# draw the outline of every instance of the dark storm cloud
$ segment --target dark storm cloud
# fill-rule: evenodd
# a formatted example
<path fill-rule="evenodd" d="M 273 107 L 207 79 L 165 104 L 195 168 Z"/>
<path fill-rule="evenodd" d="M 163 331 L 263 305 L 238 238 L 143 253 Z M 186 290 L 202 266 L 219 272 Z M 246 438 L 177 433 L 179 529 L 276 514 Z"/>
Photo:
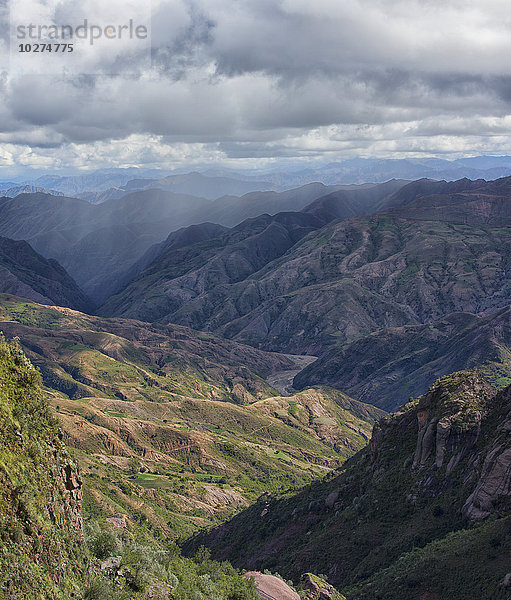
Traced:
<path fill-rule="evenodd" d="M 1 143 L 32 148 L 74 144 L 74 153 L 91 155 L 92 143 L 118 150 L 115 140 L 136 139 L 131 148 L 140 152 L 141 138 L 147 135 L 147 160 L 173 152 L 179 143 L 193 145 L 193 152 L 221 156 L 254 158 L 331 153 L 464 152 L 479 134 L 478 148 L 494 143 L 496 152 L 508 144 L 511 83 L 508 57 L 511 51 L 510 21 L 506 4 L 497 0 L 438 1 L 360 0 L 164 0 L 155 3 L 152 27 L 152 69 L 134 55 L 114 65 L 122 74 L 116 77 L 86 76 L 69 78 L 8 76 L 1 99 L 0 116 L 5 124 Z M 109 72 L 108 56 L 98 56 L 95 72 Z"/>

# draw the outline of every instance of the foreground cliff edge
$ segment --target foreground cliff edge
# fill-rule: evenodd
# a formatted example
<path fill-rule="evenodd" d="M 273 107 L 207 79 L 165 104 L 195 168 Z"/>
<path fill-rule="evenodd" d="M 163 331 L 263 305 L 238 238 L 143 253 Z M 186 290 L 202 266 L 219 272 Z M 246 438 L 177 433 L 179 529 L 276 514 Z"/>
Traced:
<path fill-rule="evenodd" d="M 60 438 L 58 423 L 50 414 L 47 403 L 40 386 L 40 376 L 16 344 L 8 344 L 2 339 L 0 343 L 0 597 L 14 600 L 20 598 L 80 598 L 88 562 L 84 547 L 81 511 L 81 482 L 77 474 L 76 467 Z"/>
<path fill-rule="evenodd" d="M 7 600 L 116 600 L 151 599 L 200 600 L 210 596 L 221 600 L 253 600 L 257 598 L 253 581 L 242 578 L 229 563 L 217 563 L 211 560 L 207 551 L 199 552 L 194 559 L 183 558 L 174 543 L 158 548 L 145 545 L 135 532 L 124 530 L 117 534 L 112 525 L 101 518 L 85 515 L 82 522 L 81 502 L 82 484 L 74 462 L 62 442 L 58 422 L 51 416 L 38 373 L 16 343 L 7 343 L 1 338 L 0 343 L 0 598 Z"/>
<path fill-rule="evenodd" d="M 498 392 L 476 371 L 464 371 L 442 378 L 420 399 L 411 401 L 393 415 L 383 418 L 375 427 L 370 444 L 346 463 L 337 476 L 309 485 L 300 493 L 278 497 L 264 496 L 257 504 L 193 543 L 207 543 L 216 558 L 230 558 L 235 564 L 258 570 L 267 568 L 296 579 L 306 570 L 326 574 L 348 599 L 445 600 L 508 599 L 511 592 L 511 565 L 509 558 L 511 547 L 511 387 Z"/>

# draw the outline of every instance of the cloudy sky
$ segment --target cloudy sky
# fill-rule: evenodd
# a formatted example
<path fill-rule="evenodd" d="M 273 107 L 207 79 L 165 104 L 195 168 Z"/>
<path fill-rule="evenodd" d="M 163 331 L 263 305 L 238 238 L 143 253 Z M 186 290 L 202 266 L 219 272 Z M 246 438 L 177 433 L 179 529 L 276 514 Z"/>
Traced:
<path fill-rule="evenodd" d="M 3 37 L 0 84 L 0 163 L 5 173 L 22 169 L 64 169 L 137 166 L 170 168 L 201 163 L 246 168 L 303 162 L 318 162 L 358 156 L 371 157 L 437 156 L 447 158 L 484 154 L 511 154 L 511 13 L 508 0 L 156 0 L 151 3 L 137 0 L 139 10 L 126 8 L 114 16 L 121 23 L 133 16 L 141 23 L 151 11 L 151 59 L 142 48 L 131 49 L 117 41 L 92 48 L 77 44 L 65 76 L 47 60 L 37 69 L 22 71 L 9 23 L 9 4 L 0 0 Z M 15 22 L 63 23 L 62 19 L 98 18 L 98 7 L 112 4 L 93 0 L 12 0 L 16 4 Z"/>

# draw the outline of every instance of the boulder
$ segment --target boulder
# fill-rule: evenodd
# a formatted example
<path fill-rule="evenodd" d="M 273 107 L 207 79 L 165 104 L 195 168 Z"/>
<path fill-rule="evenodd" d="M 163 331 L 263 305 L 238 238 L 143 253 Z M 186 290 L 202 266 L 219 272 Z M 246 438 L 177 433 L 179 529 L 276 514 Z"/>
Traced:
<path fill-rule="evenodd" d="M 264 598 L 268 598 L 278 600 L 300 600 L 300 596 L 288 585 L 281 579 L 275 576 L 267 574 L 263 574 L 258 572 L 248 572 L 243 575 L 244 578 L 249 579 L 253 577 L 258 595 Z"/>
<path fill-rule="evenodd" d="M 326 508 L 331 509 L 333 508 L 339 496 L 339 491 L 332 491 L 327 497 L 325 500 L 325 504 Z"/>

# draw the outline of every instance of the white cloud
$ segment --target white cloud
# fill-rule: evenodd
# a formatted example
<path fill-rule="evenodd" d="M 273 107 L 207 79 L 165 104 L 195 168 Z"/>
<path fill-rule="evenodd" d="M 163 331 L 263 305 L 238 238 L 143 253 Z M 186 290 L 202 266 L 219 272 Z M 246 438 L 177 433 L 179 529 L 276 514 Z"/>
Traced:
<path fill-rule="evenodd" d="M 496 0 L 226 0 L 159 0 L 153 4 L 153 67 L 137 60 L 116 62 L 120 75 L 95 77 L 19 76 L 7 70 L 0 82 L 0 165 L 18 161 L 52 168 L 142 164 L 167 167 L 189 163 L 212 162 L 264 164 L 276 157 L 374 156 L 490 152 L 511 153 L 510 123 L 511 79 L 509 68 L 511 21 L 508 2 Z M 60 16 L 77 6 L 77 0 L 66 0 L 59 4 Z M 95 57 L 97 70 L 108 69 L 109 57 Z M 79 6 L 92 9 L 93 0 Z"/>

